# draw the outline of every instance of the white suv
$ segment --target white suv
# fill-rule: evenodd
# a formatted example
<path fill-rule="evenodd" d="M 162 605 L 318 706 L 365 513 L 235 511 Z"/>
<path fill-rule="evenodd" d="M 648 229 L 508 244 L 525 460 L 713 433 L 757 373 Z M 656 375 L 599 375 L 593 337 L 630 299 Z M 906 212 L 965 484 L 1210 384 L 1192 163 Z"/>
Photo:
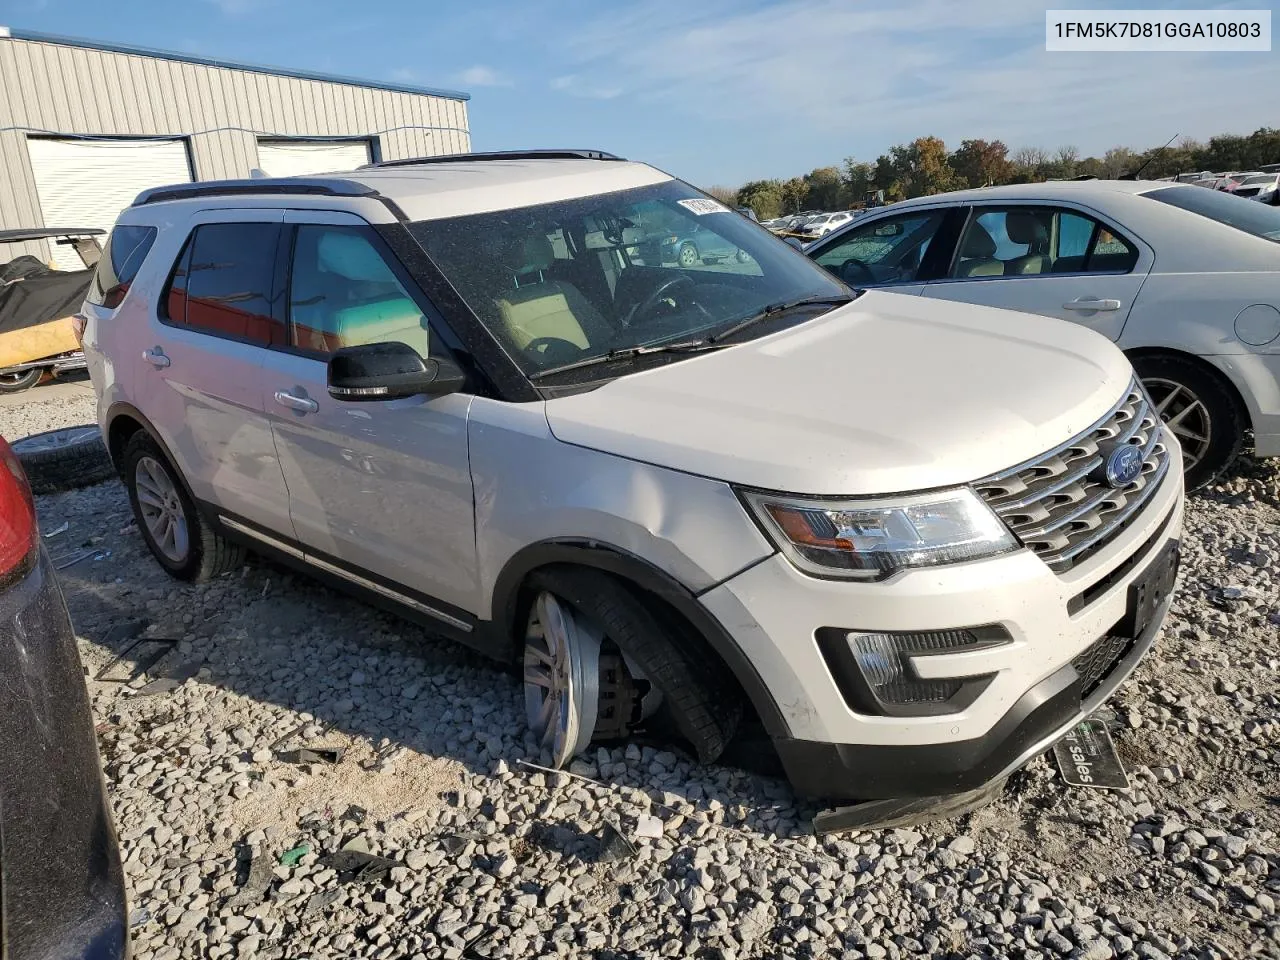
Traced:
<path fill-rule="evenodd" d="M 1169 605 L 1182 518 L 1181 458 L 1120 351 L 1097 334 L 1052 319 L 851 289 L 758 226 L 664 172 L 603 154 L 546 151 L 398 161 L 325 177 L 199 183 L 147 191 L 119 218 L 86 307 L 85 341 L 104 433 L 152 553 L 176 577 L 195 580 L 233 568 L 244 545 L 402 613 L 504 661 L 523 660 L 529 722 L 559 765 L 591 743 L 656 728 L 682 736 L 703 761 L 721 754 L 744 715 L 762 720 L 795 787 L 804 794 L 848 798 L 934 797 L 985 787 L 1044 749 L 1115 690 L 1153 641 Z M 693 266 L 633 258 L 632 227 L 659 208 L 677 227 L 713 231 L 749 257 Z"/>

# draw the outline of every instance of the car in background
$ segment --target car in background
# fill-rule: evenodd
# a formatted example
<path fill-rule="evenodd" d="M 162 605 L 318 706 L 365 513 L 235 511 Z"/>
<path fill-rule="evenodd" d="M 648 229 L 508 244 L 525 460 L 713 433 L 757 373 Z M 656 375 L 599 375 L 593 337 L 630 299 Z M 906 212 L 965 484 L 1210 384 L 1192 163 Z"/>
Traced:
<path fill-rule="evenodd" d="M 1252 199 L 1274 205 L 1278 202 L 1277 189 L 1280 184 L 1280 173 L 1258 173 L 1246 176 L 1230 191 L 1234 196 Z"/>
<path fill-rule="evenodd" d="M 841 212 L 819 214 L 807 220 L 799 229 L 800 238 L 805 241 L 815 240 L 850 222 L 853 218 L 853 213 L 846 211 Z"/>
<path fill-rule="evenodd" d="M 1082 324 L 1117 343 L 1129 356 L 1164 419 L 1182 444 L 1189 488 L 1213 482 L 1239 452 L 1251 428 L 1257 456 L 1280 456 L 1280 211 L 1222 192 L 1166 182 L 1089 180 L 1012 185 L 916 198 L 868 215 L 806 248 L 805 253 L 853 287 L 879 287 L 932 299 L 959 301 L 1041 314 Z"/>
<path fill-rule="evenodd" d="M 129 955 L 123 873 L 99 761 L 94 728 L 75 633 L 52 565 L 41 544 L 34 504 L 22 467 L 6 441 L 0 437 L 0 955 L 7 960 L 44 960 L 57 957 L 118 960 Z"/>
<path fill-rule="evenodd" d="M 753 208 L 746 206 L 741 206 L 736 208 L 736 211 L 754 222 L 759 222 L 759 219 Z"/>
<path fill-rule="evenodd" d="M 714 266 L 726 261 L 748 262 L 751 256 L 735 244 L 727 240 L 717 232 L 703 228 L 699 223 L 660 235 L 646 237 L 639 246 L 643 259 L 656 265 L 660 263 L 674 263 L 686 268 L 702 265 Z M 652 251 L 656 248 L 658 258 L 654 260 Z M 649 250 L 648 257 L 643 255 Z"/>

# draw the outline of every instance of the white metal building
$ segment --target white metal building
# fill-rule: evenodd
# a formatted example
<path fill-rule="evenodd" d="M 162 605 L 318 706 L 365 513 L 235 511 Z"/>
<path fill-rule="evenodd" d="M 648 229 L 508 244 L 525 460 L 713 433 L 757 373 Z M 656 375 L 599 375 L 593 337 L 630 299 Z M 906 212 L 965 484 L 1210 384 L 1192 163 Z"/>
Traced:
<path fill-rule="evenodd" d="M 110 228 L 118 213 L 147 187 L 183 181 L 248 177 L 255 167 L 275 176 L 346 170 L 373 160 L 467 152 L 470 146 L 466 93 L 235 63 L 163 51 L 0 28 L 0 229 L 45 226 Z M 25 253 L 78 266 L 73 251 L 41 242 L 0 247 L 0 261 Z"/>

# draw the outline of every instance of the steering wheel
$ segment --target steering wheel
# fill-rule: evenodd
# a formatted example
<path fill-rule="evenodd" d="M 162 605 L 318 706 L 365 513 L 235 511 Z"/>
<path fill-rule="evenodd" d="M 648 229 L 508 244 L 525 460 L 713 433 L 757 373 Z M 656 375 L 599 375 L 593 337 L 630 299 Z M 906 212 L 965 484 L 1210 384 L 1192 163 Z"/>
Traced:
<path fill-rule="evenodd" d="M 541 336 L 533 339 L 524 347 L 524 351 L 544 359 L 570 361 L 580 356 L 583 351 L 579 346 L 570 341 L 563 338 L 551 336 Z"/>
<path fill-rule="evenodd" d="M 840 270 L 841 278 L 847 282 L 855 282 L 846 275 L 850 267 L 855 268 L 861 275 L 860 279 L 870 283 L 874 283 L 876 278 L 866 263 L 856 258 L 848 258 L 842 264 Z"/>
<path fill-rule="evenodd" d="M 667 294 L 675 288 L 685 284 L 693 287 L 694 283 L 687 275 L 679 274 L 663 281 L 643 300 L 632 310 L 627 319 L 627 326 L 632 325 L 656 309 Z M 694 300 L 690 300 L 690 304 L 709 317 L 707 311 Z"/>

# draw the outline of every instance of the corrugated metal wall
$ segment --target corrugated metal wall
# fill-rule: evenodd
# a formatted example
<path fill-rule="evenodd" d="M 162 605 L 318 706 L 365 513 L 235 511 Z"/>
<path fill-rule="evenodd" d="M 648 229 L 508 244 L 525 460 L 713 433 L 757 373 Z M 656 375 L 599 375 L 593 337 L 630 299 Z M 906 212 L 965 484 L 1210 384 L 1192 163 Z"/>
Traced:
<path fill-rule="evenodd" d="M 470 149 L 467 103 L 456 99 L 263 73 L 52 43 L 0 38 L 0 228 L 44 226 L 25 141 L 27 135 L 186 136 L 196 180 L 246 177 L 257 164 L 257 137 L 376 137 L 383 159 L 465 152 Z M 48 259 L 48 247 L 42 243 L 21 251 L 16 244 L 4 246 L 8 257 L 24 251 Z"/>

